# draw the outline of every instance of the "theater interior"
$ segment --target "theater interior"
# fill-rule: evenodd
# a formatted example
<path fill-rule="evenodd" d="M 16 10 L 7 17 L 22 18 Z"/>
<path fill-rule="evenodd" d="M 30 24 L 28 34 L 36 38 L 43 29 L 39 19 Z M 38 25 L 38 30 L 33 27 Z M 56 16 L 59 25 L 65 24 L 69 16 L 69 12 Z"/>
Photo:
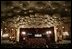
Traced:
<path fill-rule="evenodd" d="M 59 47 L 65 48 L 69 48 L 71 44 L 71 1 L 1 1 L 1 47 L 8 48 L 15 48 L 13 47 L 22 48 L 61 48 Z"/>

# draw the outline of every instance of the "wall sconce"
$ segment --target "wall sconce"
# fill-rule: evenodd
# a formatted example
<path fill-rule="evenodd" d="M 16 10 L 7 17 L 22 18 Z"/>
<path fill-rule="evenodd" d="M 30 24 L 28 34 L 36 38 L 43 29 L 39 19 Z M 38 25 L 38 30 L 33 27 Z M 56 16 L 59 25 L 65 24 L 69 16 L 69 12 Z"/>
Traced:
<path fill-rule="evenodd" d="M 14 30 L 13 28 L 12 30 Z"/>
<path fill-rule="evenodd" d="M 62 28 L 64 28 L 63 26 Z"/>
<path fill-rule="evenodd" d="M 3 34 L 2 37 L 8 37 L 10 35 L 8 34 Z"/>
<path fill-rule="evenodd" d="M 65 36 L 69 36 L 69 33 L 67 32 L 63 32 L 64 37 Z"/>
<path fill-rule="evenodd" d="M 6 27 L 5 30 L 7 29 Z"/>

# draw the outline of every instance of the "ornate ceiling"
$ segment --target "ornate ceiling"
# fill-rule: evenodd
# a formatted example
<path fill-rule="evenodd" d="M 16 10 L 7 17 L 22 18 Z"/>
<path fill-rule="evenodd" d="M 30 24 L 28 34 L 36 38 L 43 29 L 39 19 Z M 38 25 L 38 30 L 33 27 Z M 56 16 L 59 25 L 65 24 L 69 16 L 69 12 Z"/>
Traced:
<path fill-rule="evenodd" d="M 10 24 L 7 22 L 11 22 L 12 20 L 13 24 L 17 24 L 18 26 L 18 24 L 31 25 L 33 24 L 37 26 L 42 25 L 40 26 L 44 25 L 42 26 L 51 25 L 57 24 L 70 23 L 71 21 L 71 1 L 1 1 L 1 19 L 3 24 L 5 22 L 4 26 L 6 24 Z"/>

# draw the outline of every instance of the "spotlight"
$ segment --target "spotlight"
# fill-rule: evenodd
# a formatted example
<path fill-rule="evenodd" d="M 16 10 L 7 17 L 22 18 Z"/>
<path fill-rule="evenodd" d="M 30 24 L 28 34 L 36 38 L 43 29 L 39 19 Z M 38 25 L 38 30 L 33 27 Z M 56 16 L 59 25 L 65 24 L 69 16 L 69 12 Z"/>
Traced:
<path fill-rule="evenodd" d="M 25 33 L 27 32 L 22 32 L 23 35 L 27 34 Z"/>
<path fill-rule="evenodd" d="M 51 34 L 52 32 L 51 31 L 47 31 L 46 34 Z"/>

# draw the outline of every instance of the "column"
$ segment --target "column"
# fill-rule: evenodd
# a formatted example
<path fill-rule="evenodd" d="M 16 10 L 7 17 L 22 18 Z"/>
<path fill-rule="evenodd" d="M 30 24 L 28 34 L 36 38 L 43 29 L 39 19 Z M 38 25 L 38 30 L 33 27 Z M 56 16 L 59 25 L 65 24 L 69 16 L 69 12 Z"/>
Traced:
<path fill-rule="evenodd" d="M 20 28 L 18 28 L 17 31 L 17 42 L 19 42 L 19 40 Z"/>
<path fill-rule="evenodd" d="M 2 35 L 3 31 L 1 28 L 1 38 L 2 40 Z"/>
<path fill-rule="evenodd" d="M 55 25 L 54 28 L 54 32 L 55 38 L 55 42 L 57 42 L 57 29 Z"/>

